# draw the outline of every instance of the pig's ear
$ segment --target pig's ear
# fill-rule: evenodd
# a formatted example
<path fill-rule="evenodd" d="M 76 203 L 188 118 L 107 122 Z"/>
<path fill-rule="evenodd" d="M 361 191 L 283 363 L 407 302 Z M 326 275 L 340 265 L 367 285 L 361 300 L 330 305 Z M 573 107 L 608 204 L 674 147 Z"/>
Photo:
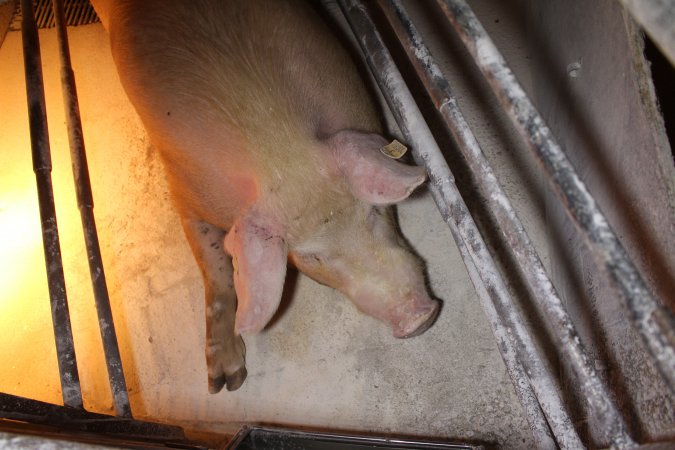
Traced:
<path fill-rule="evenodd" d="M 332 149 L 339 169 L 345 178 L 350 189 L 354 196 L 369 203 L 381 205 L 395 203 L 408 197 L 413 190 L 425 180 L 426 172 L 422 167 L 405 165 L 386 156 L 379 150 L 388 143 L 381 135 L 350 130 L 343 130 L 333 135 L 327 140 Z"/>
<path fill-rule="evenodd" d="M 261 331 L 277 310 L 281 299 L 285 278 L 288 252 L 283 228 L 274 220 L 254 212 L 249 212 L 236 221 L 225 238 L 225 248 L 232 257 L 234 272 L 234 283 L 238 301 L 235 322 L 235 333 Z"/>

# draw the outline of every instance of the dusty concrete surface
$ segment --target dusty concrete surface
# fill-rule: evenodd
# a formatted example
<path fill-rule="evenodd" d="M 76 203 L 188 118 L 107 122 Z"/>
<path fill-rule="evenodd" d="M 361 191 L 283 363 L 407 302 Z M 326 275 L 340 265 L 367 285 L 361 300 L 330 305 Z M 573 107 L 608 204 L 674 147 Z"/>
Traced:
<path fill-rule="evenodd" d="M 524 20 L 529 17 L 529 32 L 531 37 L 534 98 L 563 148 L 596 199 L 655 297 L 668 307 L 675 308 L 675 168 L 660 113 L 657 108 L 648 64 L 643 55 L 643 38 L 617 1 L 535 1 L 522 11 Z M 675 435 L 675 398 L 658 373 L 626 311 L 607 278 L 597 267 L 593 256 L 553 195 L 547 196 L 547 217 L 555 238 L 550 240 L 553 277 L 602 376 L 607 380 L 632 431 L 639 440 L 673 439 Z M 596 423 L 590 419 L 582 397 L 577 397 L 580 424 L 596 443 L 602 444 Z M 572 397 L 580 395 L 574 377 L 565 376 L 565 389 Z"/>
<path fill-rule="evenodd" d="M 301 276 L 290 275 L 284 307 L 273 325 L 259 336 L 247 339 L 249 378 L 239 392 L 208 395 L 203 350 L 204 331 L 202 282 L 169 199 L 161 166 L 117 80 L 102 27 L 95 25 L 71 29 L 71 42 L 96 205 L 95 209 L 114 314 L 135 417 L 164 421 L 204 430 L 227 431 L 237 422 L 262 422 L 339 429 L 434 436 L 499 444 L 507 448 L 531 447 L 530 433 L 484 317 L 451 238 L 428 195 L 424 192 L 399 207 L 402 232 L 427 262 L 430 284 L 435 295 L 445 302 L 437 324 L 423 336 L 406 341 L 395 340 L 387 327 L 357 312 L 354 306 L 335 292 Z M 54 32 L 41 32 L 59 222 L 75 338 L 86 407 L 94 411 L 112 413 L 112 404 L 106 381 L 72 186 L 60 91 Z M 0 372 L 0 390 L 58 403 L 60 397 L 36 216 L 29 229 L 15 236 L 31 249 L 33 256 L 22 265 L 3 253 L 2 266 L 14 266 L 17 273 L 2 291 L 2 334 L 11 338 L 0 343 L 3 360 L 10 361 Z M 19 33 L 9 33 L 0 53 L 0 87 L 4 105 L 0 112 L 2 198 L 19 198 L 28 212 L 35 202 L 28 138 Z M 1 213 L 11 214 L 10 203 Z M 18 316 L 4 314 L 12 308 Z"/>

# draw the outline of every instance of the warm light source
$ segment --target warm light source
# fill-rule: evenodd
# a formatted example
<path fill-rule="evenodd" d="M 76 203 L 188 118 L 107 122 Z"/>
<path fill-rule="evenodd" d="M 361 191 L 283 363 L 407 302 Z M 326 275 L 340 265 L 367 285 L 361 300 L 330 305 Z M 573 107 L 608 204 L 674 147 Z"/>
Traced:
<path fill-rule="evenodd" d="M 0 376 L 2 391 L 30 397 L 32 391 L 41 398 L 57 402 L 59 397 L 57 371 L 49 304 L 37 198 L 34 188 L 12 189 L 11 180 L 3 180 L 0 192 L 0 328 L 3 332 L 0 342 L 0 351 L 4 360 Z M 15 357 L 21 350 L 30 352 L 31 358 L 19 358 Z M 36 390 L 34 381 L 36 377 L 43 382 Z M 33 178 L 29 171 L 26 178 Z"/>
<path fill-rule="evenodd" d="M 7 191 L 0 193 L 0 252 L 3 256 L 0 260 L 0 315 L 12 314 L 8 309 L 22 306 L 20 296 L 24 298 L 24 306 L 30 303 L 25 301 L 26 288 L 38 284 L 44 284 L 44 260 L 42 250 L 40 224 L 37 207 L 37 200 L 35 192 L 27 191 L 20 192 Z M 45 288 L 40 286 L 41 292 Z"/>
<path fill-rule="evenodd" d="M 32 158 L 24 73 L 21 33 L 9 32 L 0 48 L 0 184 L 0 392 L 58 404 L 62 402 L 50 300 L 42 241 L 41 223 Z M 86 252 L 75 194 L 61 88 L 55 31 L 41 31 L 42 55 L 52 169 L 51 175 L 68 302 L 83 393 L 90 409 L 102 411 L 111 411 L 111 401 Z M 106 39 L 103 30 L 91 28 L 83 31 L 88 35 L 100 36 L 100 42 L 87 56 L 96 60 Z M 114 71 L 107 67 L 101 74 L 114 76 Z M 82 98 L 95 98 L 83 93 Z M 85 67 L 91 66 L 88 58 Z"/>

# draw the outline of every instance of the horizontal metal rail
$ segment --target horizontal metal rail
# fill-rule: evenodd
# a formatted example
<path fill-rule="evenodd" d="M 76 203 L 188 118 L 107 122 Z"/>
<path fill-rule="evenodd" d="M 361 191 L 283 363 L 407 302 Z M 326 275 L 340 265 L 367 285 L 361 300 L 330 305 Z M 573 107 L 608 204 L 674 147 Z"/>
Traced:
<path fill-rule="evenodd" d="M 450 229 L 461 253 L 482 305 L 499 343 L 509 342 L 512 348 L 501 354 L 510 369 L 521 371 L 512 379 L 520 396 L 527 388 L 521 385 L 525 378 L 529 379 L 530 384 L 561 449 L 578 449 L 584 447 L 579 438 L 555 386 L 552 375 L 542 362 L 527 330 L 509 297 L 505 284 L 475 224 L 454 183 L 454 179 L 444 158 L 392 59 L 363 6 L 355 0 L 338 0 L 340 5 L 365 55 L 368 64 L 405 138 L 412 146 L 413 155 L 418 163 L 425 166 L 430 178 L 429 187 L 443 217 Z M 532 428 L 536 431 L 535 437 L 541 447 L 548 448 L 554 444 L 548 439 L 536 411 L 528 396 L 520 397 Z M 518 362 L 511 359 L 513 354 L 517 355 Z"/>
<path fill-rule="evenodd" d="M 64 10 L 63 0 L 53 0 L 53 9 L 56 25 L 61 65 L 61 77 L 71 156 L 78 205 L 80 212 L 88 258 L 91 277 L 107 369 L 116 415 L 120 417 L 131 417 L 131 410 L 112 313 L 93 211 L 94 205 L 88 169 L 74 74 L 72 70 Z"/>
<path fill-rule="evenodd" d="M 242 450 L 252 448 L 294 449 L 333 449 L 338 448 L 359 449 L 405 450 L 483 450 L 484 446 L 478 445 L 441 442 L 437 440 L 429 441 L 420 438 L 401 438 L 393 436 L 386 437 L 367 435 L 356 435 L 322 431 L 322 432 L 264 426 L 244 425 L 226 445 L 222 450 Z"/>
<path fill-rule="evenodd" d="M 550 130 L 533 105 L 485 30 L 464 0 L 436 0 L 456 30 L 519 132 L 545 170 L 550 185 L 565 207 L 566 212 L 583 234 L 592 251 L 601 263 L 626 306 L 636 327 L 657 364 L 660 372 L 671 388 L 675 392 L 675 318 L 672 312 L 657 302 L 650 292 L 593 198 L 554 138 Z"/>
<path fill-rule="evenodd" d="M 671 64 L 675 66 L 675 0 L 619 0 L 638 23 L 642 26 L 653 41 L 669 60 Z"/>
<path fill-rule="evenodd" d="M 82 397 L 69 313 L 54 201 L 51 174 L 52 167 L 49 141 L 39 39 L 31 0 L 22 0 L 22 36 L 31 143 L 33 159 L 33 167 L 36 177 L 45 257 L 59 372 L 64 405 L 75 408 L 83 408 Z"/>
<path fill-rule="evenodd" d="M 6 424 L 2 421 L 6 419 L 20 423 L 24 426 L 20 429 L 22 434 L 31 429 L 26 424 L 41 425 L 40 434 L 54 432 L 62 438 L 70 433 L 85 433 L 90 437 L 97 436 L 104 439 L 115 439 L 142 440 L 137 446 L 130 442 L 118 442 L 108 443 L 112 446 L 104 448 L 168 448 L 203 449 L 204 447 L 192 446 L 186 439 L 182 427 L 152 422 L 140 421 L 129 418 L 124 418 L 89 412 L 84 410 L 65 407 L 0 392 L 0 426 Z M 56 448 L 71 448 L 59 444 Z M 38 448 L 55 448 L 53 445 Z M 15 444 L 12 448 L 18 448 Z M 163 443 L 169 444 L 159 446 Z"/>
<path fill-rule="evenodd" d="M 570 317 L 547 274 L 541 261 L 508 197 L 504 192 L 481 148 L 462 113 L 447 81 L 423 41 L 400 0 L 379 0 L 380 5 L 436 107 L 450 130 L 475 177 L 481 192 L 498 222 L 500 232 L 517 262 L 521 273 L 525 277 L 530 292 L 544 309 L 550 328 L 554 332 L 560 352 L 564 360 L 571 365 L 580 381 L 584 398 L 603 427 L 605 438 L 616 447 L 626 447 L 634 444 L 605 384 L 601 381 L 592 365 Z"/>

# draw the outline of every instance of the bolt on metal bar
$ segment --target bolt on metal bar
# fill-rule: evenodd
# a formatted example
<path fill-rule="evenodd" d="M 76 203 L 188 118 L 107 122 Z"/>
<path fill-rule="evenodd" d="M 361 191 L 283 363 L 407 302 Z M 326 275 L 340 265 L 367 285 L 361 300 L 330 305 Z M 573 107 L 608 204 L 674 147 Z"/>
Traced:
<path fill-rule="evenodd" d="M 657 364 L 658 369 L 670 387 L 675 392 L 675 318 L 670 310 L 659 304 L 653 297 L 593 198 L 554 138 L 550 130 L 529 99 L 483 27 L 464 0 L 436 0 L 456 30 L 519 132 L 545 170 L 550 185 L 565 207 L 566 212 L 583 234 L 592 251 L 601 262 L 626 306 L 636 327 Z"/>
<path fill-rule="evenodd" d="M 657 46 L 669 60 L 671 64 L 675 66 L 675 0 L 618 0 L 632 16 L 645 30 Z"/>
<path fill-rule="evenodd" d="M 545 311 L 549 326 L 554 332 L 563 359 L 571 365 L 580 381 L 585 400 L 589 405 L 604 428 L 605 437 L 616 447 L 626 447 L 634 444 L 605 384 L 601 381 L 591 363 L 570 317 L 548 276 L 541 261 L 511 203 L 501 186 L 461 111 L 448 82 L 433 58 L 408 14 L 399 0 L 378 0 L 382 9 L 436 107 L 441 114 L 477 180 L 480 190 L 498 221 L 502 237 L 506 240 L 533 297 L 539 301 Z"/>
<path fill-rule="evenodd" d="M 533 341 L 509 297 L 505 284 L 475 224 L 454 183 L 454 178 L 414 100 L 362 4 L 355 0 L 338 0 L 339 4 L 351 27 L 362 49 L 368 64 L 402 132 L 410 144 L 416 161 L 426 167 L 430 180 L 429 187 L 443 218 L 449 226 L 462 255 L 471 257 L 464 260 L 483 307 L 499 343 L 509 342 L 526 372 L 513 379 L 521 381 L 526 376 L 533 390 L 560 447 L 564 449 L 577 449 L 584 448 L 573 426 L 565 406 L 559 395 L 550 372 L 542 362 Z M 527 413 L 532 413 L 535 409 L 526 399 L 520 398 Z M 500 344 L 499 349 L 506 362 L 512 354 L 504 351 Z M 537 436 L 541 443 L 546 443 L 545 432 L 540 432 Z M 516 392 L 522 392 L 523 386 L 516 382 Z M 533 423 L 537 423 L 535 417 L 529 416 Z M 504 336 L 509 336 L 506 341 L 500 340 Z"/>
<path fill-rule="evenodd" d="M 61 387 L 64 405 L 75 408 L 83 408 L 82 397 L 70 321 L 56 216 L 51 175 L 51 160 L 39 42 L 38 34 L 31 0 L 22 0 L 22 33 L 25 75 L 33 162 L 33 169 L 36 176 L 43 242 L 52 314 Z"/>
<path fill-rule="evenodd" d="M 61 66 L 61 79 L 71 155 L 72 165 L 78 203 L 84 234 L 101 336 L 116 415 L 120 417 L 131 417 L 131 411 L 114 324 L 93 211 L 94 205 L 88 169 L 74 73 L 72 69 L 63 4 L 63 0 L 53 0 L 52 4 L 57 33 Z"/>

